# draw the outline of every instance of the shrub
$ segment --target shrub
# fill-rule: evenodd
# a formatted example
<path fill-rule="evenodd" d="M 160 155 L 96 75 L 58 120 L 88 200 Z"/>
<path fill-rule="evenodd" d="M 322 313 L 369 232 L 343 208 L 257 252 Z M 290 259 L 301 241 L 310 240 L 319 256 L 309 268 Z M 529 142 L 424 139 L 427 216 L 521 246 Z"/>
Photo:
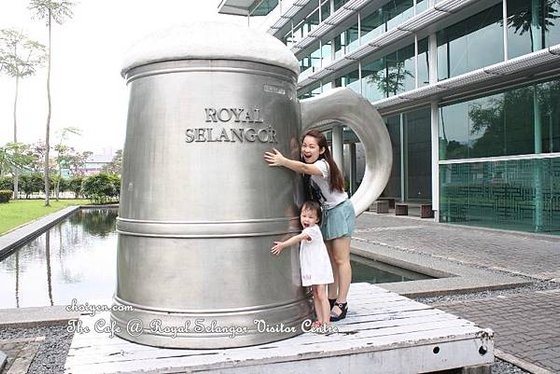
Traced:
<path fill-rule="evenodd" d="M 120 178 L 117 176 L 104 173 L 101 173 L 96 175 L 88 177 L 84 181 L 82 187 L 82 191 L 84 195 L 96 204 L 101 204 L 118 201 L 120 186 Z"/>
<path fill-rule="evenodd" d="M 13 177 L 9 176 L 5 176 L 0 178 L 0 190 L 13 190 Z"/>
<path fill-rule="evenodd" d="M 82 194 L 82 185 L 85 178 L 82 176 L 74 176 L 70 178 L 68 185 L 68 190 L 74 193 L 76 199 L 80 197 Z"/>
<path fill-rule="evenodd" d="M 32 193 L 39 192 L 44 189 L 44 185 L 43 176 L 37 172 L 32 174 L 20 175 L 20 187 L 24 192 L 26 194 L 26 198 L 29 198 Z"/>
<path fill-rule="evenodd" d="M 11 199 L 13 192 L 14 191 L 8 190 L 0 190 L 0 203 L 7 203 Z"/>

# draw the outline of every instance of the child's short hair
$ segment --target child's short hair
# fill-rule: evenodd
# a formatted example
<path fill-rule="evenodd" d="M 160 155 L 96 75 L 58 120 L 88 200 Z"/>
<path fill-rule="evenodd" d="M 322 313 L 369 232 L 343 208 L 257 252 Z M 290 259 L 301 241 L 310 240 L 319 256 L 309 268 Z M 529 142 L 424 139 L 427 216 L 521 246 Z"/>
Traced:
<path fill-rule="evenodd" d="M 320 222 L 322 217 L 322 212 L 321 205 L 317 202 L 312 200 L 308 200 L 303 203 L 303 204 L 301 208 L 301 211 L 306 210 L 316 211 L 315 212 L 318 218 L 318 222 Z"/>

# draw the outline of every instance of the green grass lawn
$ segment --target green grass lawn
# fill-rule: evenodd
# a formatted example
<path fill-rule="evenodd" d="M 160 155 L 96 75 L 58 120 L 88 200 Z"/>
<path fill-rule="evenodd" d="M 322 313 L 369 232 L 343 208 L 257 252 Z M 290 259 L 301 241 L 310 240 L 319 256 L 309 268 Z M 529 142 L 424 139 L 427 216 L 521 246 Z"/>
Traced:
<path fill-rule="evenodd" d="M 10 202 L 0 204 L 0 235 L 1 235 L 19 226 L 72 205 L 85 205 L 90 203 L 90 200 L 80 199 L 66 199 L 57 201 L 54 199 L 50 199 L 50 207 L 44 207 L 44 200 L 11 200 Z"/>

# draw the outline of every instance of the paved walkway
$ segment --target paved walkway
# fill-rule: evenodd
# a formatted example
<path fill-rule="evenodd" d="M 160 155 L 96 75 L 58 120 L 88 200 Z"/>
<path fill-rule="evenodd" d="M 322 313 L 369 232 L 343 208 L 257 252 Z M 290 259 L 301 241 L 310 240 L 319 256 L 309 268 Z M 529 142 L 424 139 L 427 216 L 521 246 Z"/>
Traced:
<path fill-rule="evenodd" d="M 534 373 L 560 373 L 560 237 L 480 229 L 448 224 L 438 224 L 430 220 L 408 217 L 397 217 L 385 214 L 364 213 L 358 220 L 354 243 L 360 247 L 383 248 L 385 255 L 392 252 L 396 257 L 421 255 L 428 258 L 444 260 L 491 273 L 501 273 L 542 284 L 544 280 L 548 289 L 539 292 L 535 287 L 511 294 L 497 295 L 491 292 L 487 296 L 481 295 L 477 300 L 439 302 L 438 307 L 472 321 L 483 327 L 491 327 L 495 332 L 495 347 L 504 353 L 502 357 Z"/>

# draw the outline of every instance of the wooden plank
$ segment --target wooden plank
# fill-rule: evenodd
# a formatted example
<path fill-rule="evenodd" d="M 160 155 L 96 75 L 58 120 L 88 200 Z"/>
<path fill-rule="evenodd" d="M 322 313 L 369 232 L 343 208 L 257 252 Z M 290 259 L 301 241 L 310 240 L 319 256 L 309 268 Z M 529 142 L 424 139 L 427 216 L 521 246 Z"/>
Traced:
<path fill-rule="evenodd" d="M 152 355 L 145 358 L 126 352 L 122 354 L 117 352 L 109 359 L 102 362 L 97 361 L 93 363 L 76 364 L 66 373 L 101 373 L 130 372 L 136 370 L 160 370 L 164 368 L 176 368 L 176 370 L 203 370 L 231 368 L 239 369 L 257 365 L 259 366 L 266 365 L 267 373 L 271 364 L 290 362 L 291 368 L 288 372 L 301 371 L 308 368 L 309 360 L 324 359 L 335 357 L 339 359 L 345 356 L 356 356 L 364 354 L 372 358 L 377 354 L 385 355 L 389 352 L 397 353 L 398 360 L 391 361 L 391 365 L 399 366 L 401 361 L 410 361 L 410 357 L 404 354 L 404 350 L 412 348 L 431 353 L 427 356 L 434 356 L 433 351 L 436 346 L 444 352 L 449 350 L 441 348 L 446 345 L 451 346 L 467 342 L 467 346 L 458 354 L 447 356 L 444 360 L 450 360 L 456 355 L 469 358 L 459 363 L 444 367 L 425 364 L 426 359 L 421 359 L 419 354 L 417 360 L 423 362 L 421 371 L 441 370 L 448 368 L 476 365 L 493 361 L 493 353 L 489 350 L 485 359 L 478 353 L 479 346 L 470 339 L 439 341 L 429 341 L 423 340 L 423 343 L 414 345 L 397 345 L 391 344 L 391 337 L 384 337 L 383 349 L 371 349 L 363 348 L 359 349 L 345 347 L 333 355 L 323 350 L 320 344 L 307 347 L 295 347 L 289 356 L 277 357 L 271 355 L 269 351 L 264 349 L 253 349 L 249 352 L 240 352 L 247 349 L 233 349 L 239 354 L 235 355 L 229 354 L 227 356 L 219 352 L 205 353 L 194 356 L 189 354 L 181 354 L 181 350 L 160 350 L 156 356 Z M 417 372 L 411 362 L 409 367 L 400 373 Z M 408 337 L 413 340 L 422 340 L 422 334 L 412 334 Z M 377 366 L 373 366 L 380 372 L 391 372 L 379 370 Z M 452 335 L 456 332 L 452 330 L 448 332 Z M 245 373 L 245 369 L 238 371 Z M 439 358 L 444 357 L 443 352 Z"/>
<path fill-rule="evenodd" d="M 311 368 L 331 372 L 335 369 L 346 372 L 349 367 L 357 368 L 352 372 L 367 372 L 371 370 L 371 363 L 376 363 L 376 371 L 387 373 L 404 371 L 391 371 L 390 367 L 401 367 L 399 362 L 409 362 L 411 372 L 442 370 L 469 365 L 477 365 L 493 361 L 493 347 L 492 334 L 463 319 L 368 284 L 352 284 L 348 299 L 354 307 L 345 320 L 337 322 L 338 333 L 326 334 L 305 333 L 299 336 L 281 341 L 250 347 L 207 350 L 165 349 L 140 345 L 101 333 L 75 334 L 66 363 L 66 373 L 167 372 L 182 372 L 186 371 L 232 373 L 261 372 L 264 364 L 267 372 L 307 371 Z M 110 319 L 106 313 L 92 317 L 85 316 L 81 318 L 85 326 L 92 326 L 100 318 Z M 465 347 L 463 357 L 455 352 L 460 345 Z M 483 356 L 476 351 L 483 346 L 489 353 Z M 436 347 L 443 350 L 440 355 L 432 352 Z M 388 366 L 387 370 L 380 369 L 384 365 Z"/>
<path fill-rule="evenodd" d="M 424 316 L 402 320 L 394 320 L 380 321 L 369 323 L 359 325 L 359 329 L 351 329 L 339 332 L 341 333 L 328 336 L 328 344 L 336 348 L 337 342 L 359 338 L 364 339 L 372 335 L 378 336 L 398 334 L 405 332 L 434 331 L 434 326 L 438 329 L 442 329 L 461 326 L 456 323 L 457 317 L 447 314 L 441 314 L 438 319 L 433 316 Z M 295 342 L 299 345 L 320 344 L 325 342 L 324 336 L 311 333 L 306 333 L 295 341 L 285 341 L 285 343 L 271 343 L 266 348 L 270 354 L 278 355 L 282 354 L 290 356 L 291 352 L 281 352 L 287 349 L 291 351 L 291 347 Z M 85 346 L 93 348 L 88 352 L 80 352 L 82 355 L 82 362 L 97 362 L 98 356 L 125 355 L 120 352 L 127 352 L 127 346 L 131 344 L 123 342 L 120 346 L 100 344 L 92 346 Z M 133 347 L 135 359 L 142 359 L 153 356 L 153 348 L 144 346 Z M 170 356 L 177 355 L 197 355 L 196 351 L 179 350 L 175 349 L 169 349 L 165 351 L 160 349 L 159 354 L 166 351 Z M 220 352 L 220 350 L 206 350 L 206 355 L 215 352 Z M 398 342 L 396 339 L 393 343 Z"/>

